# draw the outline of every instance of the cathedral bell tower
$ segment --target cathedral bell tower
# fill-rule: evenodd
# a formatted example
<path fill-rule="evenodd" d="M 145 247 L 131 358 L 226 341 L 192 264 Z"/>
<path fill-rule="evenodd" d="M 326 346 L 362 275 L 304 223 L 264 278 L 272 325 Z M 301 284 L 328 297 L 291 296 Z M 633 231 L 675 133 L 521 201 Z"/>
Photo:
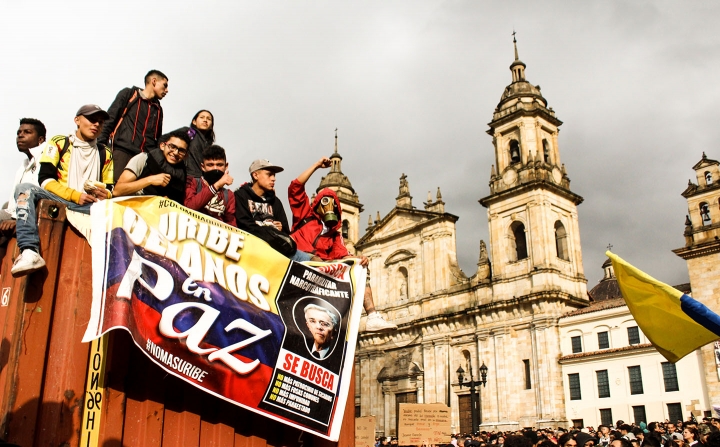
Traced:
<path fill-rule="evenodd" d="M 335 145 L 334 152 L 330 157 L 331 163 L 330 172 L 322 178 L 316 192 L 326 188 L 332 189 L 340 199 L 342 211 L 342 232 L 345 243 L 350 253 L 355 253 L 354 247 L 360 236 L 360 215 L 363 210 L 363 205 L 359 202 L 359 198 L 347 176 L 343 174 L 341 167 L 342 157 L 338 152 L 338 137 L 336 128 L 335 133 Z"/>
<path fill-rule="evenodd" d="M 495 110 L 487 132 L 493 137 L 495 160 L 490 177 L 490 195 L 479 201 L 488 211 L 492 267 L 493 296 L 495 300 L 530 297 L 549 293 L 563 300 L 586 300 L 586 279 L 583 272 L 577 209 L 583 198 L 570 190 L 570 180 L 561 161 L 558 140 L 559 127 L 562 123 L 542 95 L 539 87 L 527 82 L 525 75 L 526 64 L 519 60 L 516 41 L 514 37 L 515 60 L 510 66 L 513 81 L 505 89 Z"/>

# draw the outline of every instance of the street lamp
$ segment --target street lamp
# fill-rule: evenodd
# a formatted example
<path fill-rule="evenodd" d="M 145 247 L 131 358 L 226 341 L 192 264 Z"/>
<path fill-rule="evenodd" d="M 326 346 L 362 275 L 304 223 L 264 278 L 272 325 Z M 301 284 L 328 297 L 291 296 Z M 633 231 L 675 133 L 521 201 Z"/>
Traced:
<path fill-rule="evenodd" d="M 474 433 L 479 430 L 479 423 L 482 423 L 481 394 L 478 402 L 475 391 L 475 384 L 485 386 L 487 382 L 487 377 L 488 367 L 483 363 L 479 369 L 479 374 L 480 380 L 475 381 L 473 373 L 472 363 L 469 360 L 470 377 L 469 384 L 470 388 L 471 404 L 472 432 Z M 457 371 L 458 380 L 461 388 L 463 387 L 465 376 L 465 372 L 461 365 Z"/>

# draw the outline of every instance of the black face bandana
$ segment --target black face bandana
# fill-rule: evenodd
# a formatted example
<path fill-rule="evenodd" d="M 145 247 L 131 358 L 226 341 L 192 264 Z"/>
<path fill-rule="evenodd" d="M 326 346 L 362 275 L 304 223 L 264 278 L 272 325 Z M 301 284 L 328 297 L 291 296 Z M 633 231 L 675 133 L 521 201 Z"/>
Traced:
<path fill-rule="evenodd" d="M 208 171 L 203 171 L 202 174 L 203 178 L 209 183 L 207 184 L 213 185 L 223 177 L 224 173 L 224 171 L 220 170 L 210 170 Z"/>

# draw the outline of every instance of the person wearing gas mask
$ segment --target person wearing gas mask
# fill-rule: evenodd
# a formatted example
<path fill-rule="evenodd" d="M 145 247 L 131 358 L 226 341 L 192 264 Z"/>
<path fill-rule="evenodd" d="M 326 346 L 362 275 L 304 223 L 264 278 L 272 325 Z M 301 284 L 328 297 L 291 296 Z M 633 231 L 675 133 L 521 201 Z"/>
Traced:
<path fill-rule="evenodd" d="M 237 226 L 235 214 L 235 195 L 226 187 L 233 183 L 233 178 L 230 174 L 224 148 L 218 145 L 211 145 L 202 150 L 199 168 L 201 172 L 201 177 L 187 176 L 186 184 L 185 201 L 184 205 L 189 208 L 218 219 L 232 226 Z"/>
<path fill-rule="evenodd" d="M 293 221 L 290 234 L 297 245 L 297 249 L 317 256 L 326 261 L 337 260 L 354 256 L 350 254 L 345 244 L 341 233 L 342 221 L 342 213 L 340 201 L 334 191 L 328 188 L 324 188 L 319 192 L 311 203 L 305 191 L 305 184 L 317 169 L 325 169 L 331 167 L 331 159 L 323 157 L 292 181 L 288 189 L 288 199 L 292 213 Z M 375 309 L 371 288 L 368 280 L 365 291 L 363 305 L 368 316 L 365 330 L 369 332 L 392 330 L 397 329 L 396 325 L 386 321 Z M 368 257 L 361 256 L 359 261 L 362 266 L 367 267 L 369 263 Z"/>

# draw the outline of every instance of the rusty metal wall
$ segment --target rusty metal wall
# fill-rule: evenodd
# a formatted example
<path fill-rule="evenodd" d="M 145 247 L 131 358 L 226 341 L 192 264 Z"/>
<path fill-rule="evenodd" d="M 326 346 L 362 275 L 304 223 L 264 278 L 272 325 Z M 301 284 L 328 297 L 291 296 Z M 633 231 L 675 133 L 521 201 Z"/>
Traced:
<path fill-rule="evenodd" d="M 0 252 L 0 400 L 0 438 L 22 446 L 80 446 L 83 412 L 86 407 L 85 390 L 91 345 L 80 342 L 89 318 L 91 295 L 91 252 L 87 241 L 66 223 L 64 206 L 56 207 L 53 202 L 42 201 L 38 209 L 41 246 L 47 269 L 23 278 L 14 279 L 9 271 L 17 254 L 14 238 L 9 242 L 4 253 Z M 242 409 L 205 393 L 165 372 L 153 363 L 134 345 L 126 331 L 113 331 L 109 336 L 104 392 L 100 401 L 99 447 L 140 446 L 154 447 L 197 446 L 263 447 L 267 446 L 348 447 L 354 445 L 354 399 L 348 399 L 340 442 L 334 443 L 301 432 Z"/>

